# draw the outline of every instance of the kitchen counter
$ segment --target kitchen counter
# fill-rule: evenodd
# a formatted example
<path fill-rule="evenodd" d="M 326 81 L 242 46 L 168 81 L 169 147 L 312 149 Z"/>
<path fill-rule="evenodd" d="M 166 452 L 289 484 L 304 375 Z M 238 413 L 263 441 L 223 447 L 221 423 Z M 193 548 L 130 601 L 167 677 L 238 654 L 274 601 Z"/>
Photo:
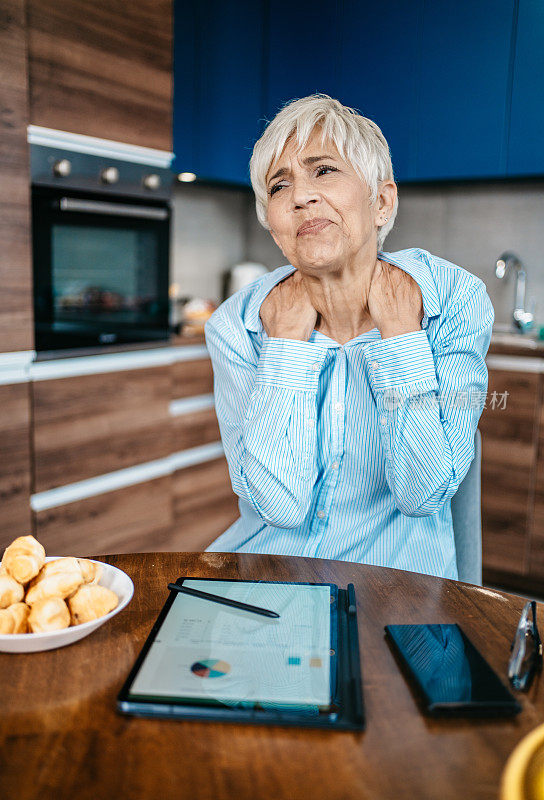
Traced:
<path fill-rule="evenodd" d="M 194 345 L 205 344 L 205 338 L 203 333 L 199 335 L 183 335 L 185 334 L 172 335 L 169 340 L 159 341 L 138 342 L 113 345 L 104 345 L 95 347 L 67 349 L 48 351 L 41 351 L 36 354 L 35 361 L 50 361 L 60 359 L 110 354 L 136 352 L 151 350 L 156 350 L 187 345 Z"/>
<path fill-rule="evenodd" d="M 542 357 L 544 354 L 544 340 L 539 340 L 532 336 L 524 336 L 520 334 L 515 334 L 498 332 L 493 333 L 489 349 L 489 354 L 496 355 L 521 356 L 531 357 L 532 356 Z"/>

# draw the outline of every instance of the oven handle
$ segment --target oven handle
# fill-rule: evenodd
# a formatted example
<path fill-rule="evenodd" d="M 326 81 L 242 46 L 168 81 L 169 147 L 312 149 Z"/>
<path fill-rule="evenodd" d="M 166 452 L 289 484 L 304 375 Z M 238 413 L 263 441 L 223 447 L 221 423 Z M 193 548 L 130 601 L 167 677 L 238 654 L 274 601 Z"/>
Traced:
<path fill-rule="evenodd" d="M 164 220 L 168 218 L 169 214 L 168 210 L 163 208 L 151 207 L 99 201 L 86 200 L 64 197 L 59 200 L 59 206 L 61 211 L 70 211 L 122 216 L 146 219 Z"/>

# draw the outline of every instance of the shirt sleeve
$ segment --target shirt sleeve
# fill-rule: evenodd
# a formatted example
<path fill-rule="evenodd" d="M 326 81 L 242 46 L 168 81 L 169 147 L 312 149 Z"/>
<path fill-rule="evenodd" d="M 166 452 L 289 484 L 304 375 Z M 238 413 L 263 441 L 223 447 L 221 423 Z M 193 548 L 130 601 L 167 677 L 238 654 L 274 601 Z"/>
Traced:
<path fill-rule="evenodd" d="M 317 396 L 319 377 L 327 349 L 314 343 L 278 338 L 265 338 L 257 364 L 248 357 L 247 350 L 223 319 L 206 323 L 206 340 L 214 371 L 214 388 L 216 411 L 234 493 L 249 503 L 263 520 L 271 525 L 284 528 L 296 528 L 302 523 L 309 509 L 316 475 Z"/>
<path fill-rule="evenodd" d="M 378 410 L 380 434 L 386 457 L 386 477 L 397 507 L 408 516 L 420 517 L 434 514 L 454 495 L 467 472 L 474 456 L 474 436 L 485 402 L 488 380 L 485 358 L 490 342 L 494 311 L 483 282 L 479 282 L 466 297 L 451 310 L 440 327 L 432 349 L 425 329 L 373 342 L 365 351 L 366 366 Z"/>

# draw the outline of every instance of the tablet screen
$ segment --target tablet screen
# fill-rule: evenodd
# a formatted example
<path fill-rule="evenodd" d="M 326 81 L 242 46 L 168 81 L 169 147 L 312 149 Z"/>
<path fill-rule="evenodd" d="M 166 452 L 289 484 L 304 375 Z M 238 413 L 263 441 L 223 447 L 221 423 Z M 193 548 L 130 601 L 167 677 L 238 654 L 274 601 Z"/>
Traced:
<path fill-rule="evenodd" d="M 317 711 L 329 708 L 331 700 L 331 656 L 334 652 L 331 636 L 331 610 L 336 611 L 330 585 L 186 579 L 182 585 L 275 611 L 280 615 L 278 620 L 182 593 L 176 594 L 164 619 L 144 657 L 128 691 L 127 700 L 183 702 L 283 709 L 312 707 Z"/>

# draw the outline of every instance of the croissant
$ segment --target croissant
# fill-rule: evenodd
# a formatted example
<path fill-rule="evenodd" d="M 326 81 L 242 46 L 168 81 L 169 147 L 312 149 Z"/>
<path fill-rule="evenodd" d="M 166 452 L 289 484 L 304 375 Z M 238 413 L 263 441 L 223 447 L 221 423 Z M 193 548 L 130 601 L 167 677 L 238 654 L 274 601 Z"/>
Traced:
<path fill-rule="evenodd" d="M 102 567 L 98 563 L 90 561 L 89 559 L 77 559 L 79 563 L 79 566 L 82 572 L 85 584 L 93 585 L 98 583 L 102 573 Z"/>
<path fill-rule="evenodd" d="M 30 588 L 43 579 L 60 572 L 66 573 L 67 572 L 81 572 L 80 566 L 76 557 L 63 557 L 45 563 L 36 576 L 31 581 L 28 588 Z"/>
<path fill-rule="evenodd" d="M 40 600 L 50 597 L 59 597 L 64 599 L 75 592 L 83 583 L 83 579 L 80 568 L 71 572 L 60 572 L 49 575 L 37 581 L 32 587 L 27 590 L 25 601 L 28 605 L 33 605 Z"/>
<path fill-rule="evenodd" d="M 58 597 L 48 597 L 38 601 L 31 607 L 28 619 L 29 630 L 34 633 L 58 630 L 69 627 L 70 623 L 70 613 L 66 604 L 62 598 Z"/>
<path fill-rule="evenodd" d="M 28 627 L 28 619 L 30 608 L 23 602 L 13 604 L 4 610 L 10 614 L 14 622 L 14 628 L 12 632 L 16 634 L 27 633 Z"/>
<path fill-rule="evenodd" d="M 72 624 L 76 625 L 96 619 L 108 613 L 118 605 L 118 597 L 114 592 L 105 587 L 98 585 L 84 585 L 67 601 L 70 609 Z"/>
<path fill-rule="evenodd" d="M 6 549 L 3 556 L 2 563 L 8 574 L 12 576 L 18 582 L 23 584 L 29 581 L 38 574 L 45 562 L 45 549 L 33 536 L 29 535 L 16 538 Z"/>
<path fill-rule="evenodd" d="M 13 604 L 21 601 L 24 596 L 24 587 L 8 574 L 2 574 L 0 577 L 0 609 L 6 608 Z"/>
<path fill-rule="evenodd" d="M 0 635 L 11 634 L 15 632 L 15 620 L 13 616 L 8 609 L 0 609 Z"/>

